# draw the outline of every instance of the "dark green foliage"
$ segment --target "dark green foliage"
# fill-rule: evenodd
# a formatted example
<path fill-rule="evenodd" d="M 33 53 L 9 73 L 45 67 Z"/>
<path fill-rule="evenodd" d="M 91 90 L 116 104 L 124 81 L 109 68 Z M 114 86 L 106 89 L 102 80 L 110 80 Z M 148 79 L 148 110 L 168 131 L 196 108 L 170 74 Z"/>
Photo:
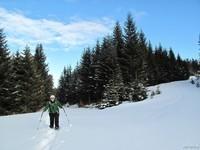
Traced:
<path fill-rule="evenodd" d="M 197 89 L 198 88 L 200 87 L 200 83 L 198 81 L 196 84 Z"/>
<path fill-rule="evenodd" d="M 9 101 L 9 92 L 10 77 L 11 59 L 9 54 L 9 50 L 8 49 L 7 44 L 4 33 L 3 34 L 3 29 L 0 29 L 0 114 L 8 114 L 9 112 L 9 106 L 8 106 L 10 102 Z"/>
<path fill-rule="evenodd" d="M 73 91 L 74 89 L 73 84 L 74 80 L 72 78 L 72 71 L 71 66 L 70 66 L 66 68 L 64 67 L 63 75 L 62 73 L 59 83 L 58 91 L 57 96 L 61 103 L 69 103 L 71 99 L 72 101 L 74 98 Z"/>
<path fill-rule="evenodd" d="M 96 46 L 92 50 L 89 48 L 84 51 L 80 64 L 72 72 L 70 79 L 73 91 L 68 86 L 62 86 L 69 82 L 64 80 L 62 75 L 57 93 L 63 93 L 63 100 L 68 96 L 65 95 L 73 95 L 71 99 L 67 100 L 70 104 L 79 103 L 83 104 L 98 103 L 104 101 L 111 102 L 119 102 L 127 100 L 132 101 L 139 101 L 144 100 L 147 96 L 146 86 L 178 80 L 188 79 L 189 75 L 188 66 L 190 63 L 182 60 L 180 56 L 176 57 L 172 49 L 166 50 L 160 43 L 158 47 L 153 48 L 150 41 L 148 43 L 145 35 L 142 31 L 138 32 L 134 21 L 131 15 L 129 14 L 125 23 L 124 31 L 117 21 L 113 31 L 113 35 L 104 37 L 102 42 L 97 41 Z M 155 94 L 159 94 L 159 89 L 153 93 Z"/>
<path fill-rule="evenodd" d="M 161 93 L 160 88 L 158 85 L 157 88 L 155 92 L 156 95 L 157 93 L 157 95 Z"/>
<path fill-rule="evenodd" d="M 122 74 L 119 66 L 117 63 L 116 69 L 114 71 L 113 76 L 105 86 L 105 89 L 103 95 L 103 101 L 123 101 L 125 97 L 125 88 L 124 83 L 122 78 Z"/>
<path fill-rule="evenodd" d="M 148 80 L 148 67 L 149 69 L 148 60 L 148 48 L 145 36 L 143 32 L 142 31 L 139 33 L 138 44 L 138 57 L 139 55 L 138 62 L 139 65 L 138 66 L 137 80 L 138 80 L 144 84 L 145 85 L 147 84 Z"/>
<path fill-rule="evenodd" d="M 48 100 L 50 95 L 52 92 L 53 83 L 52 80 L 52 76 L 48 74 L 48 65 L 46 63 L 46 56 L 45 56 L 42 44 L 38 44 L 36 47 L 35 51 L 34 60 L 35 65 L 36 69 L 36 73 L 38 77 L 39 76 L 41 84 L 39 85 L 43 85 L 40 88 L 41 94 L 45 94 L 43 95 L 41 95 L 41 98 L 43 99 L 39 99 L 43 102 L 47 101 Z M 45 104 L 40 103 L 43 105 Z"/>
<path fill-rule="evenodd" d="M 127 57 L 128 67 L 128 72 L 129 76 L 128 78 L 128 82 L 132 82 L 137 79 L 139 71 L 139 67 L 141 64 L 140 59 L 141 61 L 141 59 L 138 47 L 138 35 L 136 26 L 131 15 L 132 14 L 128 14 L 127 21 L 125 22 L 125 26 L 124 30 L 125 32 L 124 36 L 125 46 L 125 53 L 127 54 L 128 58 Z"/>
<path fill-rule="evenodd" d="M 125 44 L 124 42 L 122 30 L 120 25 L 118 21 L 114 29 L 113 36 L 113 44 L 117 54 L 117 60 L 119 64 L 119 66 L 121 70 L 123 78 L 125 83 L 127 83 L 129 79 L 128 68 L 129 64 L 128 64 L 129 62 L 127 61 L 129 57 L 128 56 L 125 50 Z"/>
<path fill-rule="evenodd" d="M 92 55 L 90 50 L 89 48 L 85 50 L 83 54 L 81 62 L 79 71 L 80 87 L 80 91 L 79 91 L 81 95 L 82 99 L 79 100 L 83 102 L 81 103 L 87 104 L 91 103 L 91 101 L 93 94 L 93 90 L 94 92 L 93 87 L 94 89 L 93 82 L 93 75 L 95 74 L 92 74 Z"/>
<path fill-rule="evenodd" d="M 195 84 L 195 83 L 194 79 L 191 79 L 190 83 L 191 81 L 191 84 Z"/>
<path fill-rule="evenodd" d="M 26 46 L 22 53 L 16 52 L 17 53 L 10 58 L 9 53 L 7 46 L 4 34 L 2 28 L 0 31 L 0 115 L 5 115 L 18 113 L 33 112 L 39 110 L 43 106 L 49 95 L 52 90 L 53 83 L 52 76 L 48 74 L 48 67 L 45 63 L 46 58 L 43 52 L 42 45 L 40 44 L 37 46 L 35 56 L 32 55 L 28 46 Z"/>

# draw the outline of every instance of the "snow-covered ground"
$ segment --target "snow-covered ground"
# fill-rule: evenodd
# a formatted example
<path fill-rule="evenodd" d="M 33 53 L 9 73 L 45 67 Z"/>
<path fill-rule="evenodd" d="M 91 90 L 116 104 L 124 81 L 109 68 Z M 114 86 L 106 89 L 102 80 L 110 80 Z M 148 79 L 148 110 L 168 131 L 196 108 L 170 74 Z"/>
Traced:
<path fill-rule="evenodd" d="M 70 125 L 67 121 L 66 117 L 62 111 L 60 113 L 60 130 L 49 129 L 48 126 L 49 122 L 48 113 L 44 114 L 39 130 L 37 128 L 41 112 L 0 117 L 0 150 L 187 150 L 200 150 L 200 89 L 193 85 L 188 81 L 184 81 L 174 82 L 160 85 L 161 94 L 148 99 L 144 101 L 136 103 L 124 103 L 118 106 L 102 110 L 81 108 L 66 108 L 68 116 L 70 120 Z M 156 90 L 156 87 L 150 87 L 150 89 Z"/>

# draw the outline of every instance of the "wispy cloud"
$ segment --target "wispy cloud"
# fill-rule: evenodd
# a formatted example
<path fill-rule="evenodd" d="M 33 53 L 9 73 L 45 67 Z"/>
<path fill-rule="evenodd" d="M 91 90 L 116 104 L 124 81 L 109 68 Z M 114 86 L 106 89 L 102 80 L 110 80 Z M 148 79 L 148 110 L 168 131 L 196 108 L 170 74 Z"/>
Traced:
<path fill-rule="evenodd" d="M 34 47 L 36 43 L 42 43 L 47 46 L 54 45 L 59 45 L 60 49 L 67 50 L 73 49 L 73 47 L 82 46 L 87 45 L 96 40 L 97 38 L 109 33 L 111 28 L 113 25 L 113 21 L 107 18 L 102 18 L 99 20 L 84 20 L 78 19 L 72 20 L 68 23 L 61 22 L 53 20 L 41 19 L 33 19 L 26 16 L 21 13 L 14 11 L 10 11 L 0 7 L 0 27 L 5 29 L 7 36 L 8 44 L 17 47 L 17 49 L 21 49 L 27 44 Z"/>

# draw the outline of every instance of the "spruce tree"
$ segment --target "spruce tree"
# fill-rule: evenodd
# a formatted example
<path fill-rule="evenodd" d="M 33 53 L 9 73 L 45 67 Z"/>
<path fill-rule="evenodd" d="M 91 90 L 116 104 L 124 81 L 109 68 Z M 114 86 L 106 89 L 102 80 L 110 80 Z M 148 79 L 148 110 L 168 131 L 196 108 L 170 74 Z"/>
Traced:
<path fill-rule="evenodd" d="M 115 70 L 114 71 L 113 76 L 105 86 L 105 89 L 103 94 L 104 98 L 103 101 L 111 102 L 116 101 L 114 102 L 123 101 L 125 98 L 125 89 L 122 77 L 122 74 L 118 63 L 117 66 Z"/>
<path fill-rule="evenodd" d="M 22 105 L 23 108 L 22 112 L 32 112 L 38 110 L 41 102 L 41 94 L 40 87 L 41 85 L 40 76 L 36 74 L 36 70 L 34 60 L 34 58 L 30 52 L 30 48 L 27 46 L 26 46 L 22 54 L 22 64 L 21 64 L 23 69 L 22 72 L 23 76 L 22 81 L 22 100 L 23 98 Z"/>
<path fill-rule="evenodd" d="M 129 67 L 128 65 L 129 71 L 129 83 L 131 80 L 131 82 L 135 80 L 137 78 L 138 74 L 138 59 L 139 57 L 137 52 L 138 48 L 138 35 L 136 26 L 130 13 L 129 15 L 128 13 L 127 20 L 125 23 L 125 27 L 124 29 L 125 33 L 124 37 L 125 41 L 125 50 L 128 57 L 129 55 L 128 61 Z"/>
<path fill-rule="evenodd" d="M 34 62 L 36 67 L 36 73 L 38 76 L 41 83 L 40 89 L 41 93 L 41 101 L 42 103 L 40 104 L 43 104 L 48 100 L 50 95 L 52 92 L 53 85 L 51 84 L 53 83 L 52 79 L 48 73 L 48 65 L 46 63 L 46 56 L 45 56 L 42 44 L 39 44 L 36 46 L 34 58 Z"/>
<path fill-rule="evenodd" d="M 11 100 L 10 106 L 12 110 L 12 113 L 19 113 L 23 111 L 23 107 L 24 103 L 23 100 L 24 88 L 23 89 L 24 83 L 24 79 L 23 81 L 24 75 L 24 70 L 22 62 L 22 57 L 19 52 L 18 50 L 12 59 L 12 66 L 11 71 L 12 71 L 10 80 L 11 82 L 11 86 L 12 86 L 10 94 L 11 94 L 11 97 L 10 102 Z"/>
<path fill-rule="evenodd" d="M 121 70 L 123 79 L 125 83 L 127 83 L 129 79 L 128 68 L 128 61 L 127 61 L 129 57 L 127 55 L 125 51 L 125 46 L 123 36 L 122 30 L 120 25 L 119 22 L 116 22 L 116 24 L 114 28 L 113 35 L 113 43 L 115 50 L 116 48 L 117 58 L 117 63 L 119 64 L 120 70 Z"/>
<path fill-rule="evenodd" d="M 148 59 L 147 61 L 148 53 L 148 49 L 146 39 L 144 34 L 141 30 L 139 34 L 138 45 L 138 50 L 137 52 L 139 57 L 138 60 L 139 60 L 138 63 L 139 63 L 138 66 L 139 66 L 138 71 L 138 80 L 142 83 L 146 85 L 148 80 L 148 71 L 147 73 L 148 65 Z"/>
<path fill-rule="evenodd" d="M 79 103 L 80 97 L 80 84 L 79 69 L 79 65 L 77 64 L 76 68 L 73 70 L 71 78 L 71 85 L 72 83 L 71 88 L 71 97 L 73 97 L 69 100 L 69 104 L 75 104 Z"/>
<path fill-rule="evenodd" d="M 178 79 L 177 75 L 177 71 L 175 67 L 176 67 L 176 58 L 172 49 L 173 48 L 170 48 L 169 53 L 169 65 L 170 69 L 169 72 L 169 77 L 170 79 L 168 80 L 173 81 Z"/>
<path fill-rule="evenodd" d="M 101 101 L 102 97 L 102 88 L 101 75 L 100 77 L 101 72 L 99 71 L 101 71 L 100 67 L 101 69 L 100 63 L 101 65 L 101 59 L 100 59 L 102 51 L 101 53 L 101 47 L 99 41 L 97 41 L 96 45 L 92 53 L 92 58 L 91 67 L 93 76 L 93 80 L 94 92 L 93 90 L 94 95 L 93 97 L 94 101 Z"/>
<path fill-rule="evenodd" d="M 98 61 L 96 61 L 95 68 L 95 74 L 94 78 L 96 82 L 96 85 L 97 101 L 101 101 L 103 97 L 103 92 L 110 79 L 113 77 L 113 70 L 115 69 L 117 61 L 116 54 L 116 49 L 113 48 L 113 41 L 111 37 L 109 36 L 108 36 L 104 38 L 102 43 L 100 47 L 101 47 L 101 52 L 98 57 Z"/>
<path fill-rule="evenodd" d="M 93 77 L 92 73 L 91 58 L 91 50 L 89 48 L 84 51 L 80 65 L 79 75 L 80 77 L 80 91 L 82 99 L 80 99 L 80 102 L 85 104 L 89 104 L 91 103 L 91 99 L 93 95 L 93 88 L 92 84 L 93 80 L 92 75 Z"/>
<path fill-rule="evenodd" d="M 10 67 L 11 62 L 9 52 L 5 35 L 3 29 L 0 29 L 0 114 L 8 114 L 9 112 L 8 107 L 9 109 L 9 103 L 10 96 L 9 92 L 10 84 L 9 77 L 10 79 L 10 71 L 11 65 Z"/>
<path fill-rule="evenodd" d="M 57 91 L 57 96 L 60 102 L 63 104 L 67 103 L 67 91 L 69 87 L 67 87 L 67 80 L 66 82 L 67 75 L 67 71 L 65 67 L 64 68 L 64 69 L 59 81 L 59 83 Z"/>
<path fill-rule="evenodd" d="M 147 72 L 147 85 L 152 85 L 156 84 L 156 70 L 155 59 L 155 55 L 154 55 L 152 46 L 150 40 L 148 43 L 148 48 L 147 46 L 148 51 L 147 58 L 148 65 Z"/>
<path fill-rule="evenodd" d="M 186 61 L 182 60 L 182 59 L 178 53 L 177 59 L 176 70 L 177 70 L 178 80 L 184 80 L 189 78 L 189 71 L 188 66 Z"/>

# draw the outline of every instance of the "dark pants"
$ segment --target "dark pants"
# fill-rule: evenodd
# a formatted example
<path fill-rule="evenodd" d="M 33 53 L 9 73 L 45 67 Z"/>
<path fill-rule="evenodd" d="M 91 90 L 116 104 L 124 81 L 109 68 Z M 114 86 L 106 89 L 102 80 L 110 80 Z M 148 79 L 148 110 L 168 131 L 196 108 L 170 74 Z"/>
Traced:
<path fill-rule="evenodd" d="M 49 113 L 50 119 L 50 128 L 53 128 L 54 127 L 54 123 L 55 123 L 55 127 L 58 128 L 59 128 L 59 113 Z"/>

